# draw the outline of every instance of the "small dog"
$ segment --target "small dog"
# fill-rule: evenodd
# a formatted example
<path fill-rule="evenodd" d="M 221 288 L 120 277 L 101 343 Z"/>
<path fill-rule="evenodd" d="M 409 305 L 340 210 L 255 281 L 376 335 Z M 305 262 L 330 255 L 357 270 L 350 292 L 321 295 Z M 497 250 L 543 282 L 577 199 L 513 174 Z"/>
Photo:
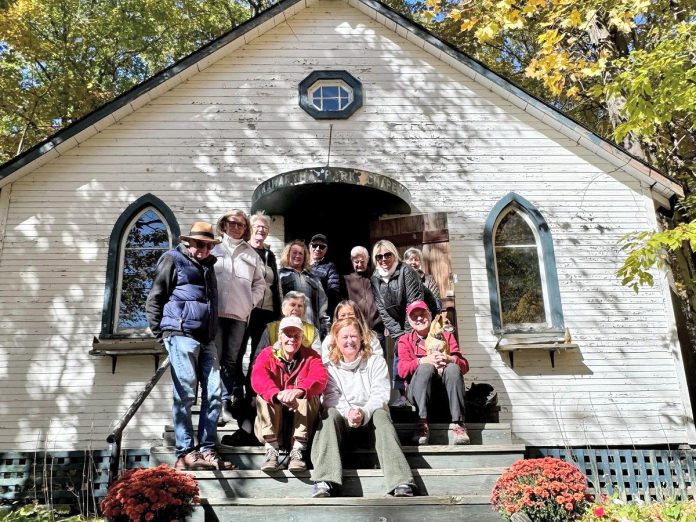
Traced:
<path fill-rule="evenodd" d="M 453 332 L 454 329 L 447 317 L 446 311 L 435 316 L 430 326 L 429 333 L 425 340 L 425 349 L 428 354 L 435 353 L 450 355 L 449 345 L 444 336 L 444 332 Z M 445 367 L 439 367 L 437 372 L 441 375 Z"/>

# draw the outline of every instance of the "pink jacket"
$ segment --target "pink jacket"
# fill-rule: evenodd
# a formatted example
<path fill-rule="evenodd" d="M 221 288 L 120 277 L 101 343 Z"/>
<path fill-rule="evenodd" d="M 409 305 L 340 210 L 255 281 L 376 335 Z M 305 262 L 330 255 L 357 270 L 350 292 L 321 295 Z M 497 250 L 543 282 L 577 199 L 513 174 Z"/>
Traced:
<path fill-rule="evenodd" d="M 327 371 L 322 362 L 321 357 L 315 350 L 302 346 L 296 356 L 299 360 L 291 374 L 287 372 L 285 364 L 273 354 L 273 346 L 268 346 L 259 353 L 252 369 L 251 382 L 253 390 L 267 402 L 272 402 L 276 394 L 285 389 L 301 389 L 305 391 L 305 398 L 310 398 L 322 394 L 326 387 L 328 379 Z"/>
<path fill-rule="evenodd" d="M 414 330 L 403 335 L 399 338 L 397 346 L 399 358 L 397 367 L 399 375 L 405 379 L 409 379 L 415 372 L 419 364 L 419 359 L 426 356 L 425 345 L 424 338 L 422 341 Z M 454 362 L 460 367 L 462 374 L 466 374 L 469 370 L 469 366 L 468 362 L 461 353 L 455 338 L 451 333 L 445 331 L 444 336 L 449 344 L 450 354 L 454 358 Z"/>

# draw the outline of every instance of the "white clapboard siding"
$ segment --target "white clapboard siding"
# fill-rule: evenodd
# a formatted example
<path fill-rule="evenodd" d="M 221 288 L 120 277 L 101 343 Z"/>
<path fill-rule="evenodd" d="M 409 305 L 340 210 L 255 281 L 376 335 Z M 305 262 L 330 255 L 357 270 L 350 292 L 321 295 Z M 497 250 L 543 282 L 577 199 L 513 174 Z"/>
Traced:
<path fill-rule="evenodd" d="M 322 0 L 231 52 L 220 52 L 220 60 L 12 184 L 0 268 L 0 406 L 0 450 L 104 448 L 106 434 L 155 370 L 152 357 L 121 357 L 113 375 L 109 358 L 92 358 L 87 353 L 100 329 L 109 235 L 115 222 L 128 205 L 149 191 L 169 205 L 184 231 L 196 220 L 215 221 L 227 208 L 249 208 L 254 189 L 266 179 L 291 170 L 326 165 L 331 134 L 331 165 L 362 169 L 394 178 L 410 189 L 414 213 L 447 212 L 461 345 L 472 366 L 466 382 L 490 382 L 498 390 L 502 421 L 511 422 L 518 441 L 538 446 L 690 443 L 684 378 L 668 295 L 660 273 L 655 286 L 636 293 L 621 286 L 615 274 L 623 259 L 617 242 L 626 233 L 656 226 L 648 187 L 571 139 L 522 109 L 526 104 L 484 88 L 439 51 L 432 56 L 420 40 L 398 28 L 401 36 L 359 10 L 339 1 Z M 482 228 L 494 204 L 513 190 L 534 204 L 546 218 L 553 237 L 564 317 L 579 351 L 557 353 L 553 369 L 546 351 L 515 353 L 515 369 L 494 348 Z M 364 106 L 346 121 L 315 121 L 297 105 L 298 83 L 316 69 L 347 69 L 363 83 Z M 145 447 L 159 439 L 170 414 L 170 378 L 166 375 L 124 433 L 127 447 Z M 283 217 L 276 216 L 270 241 L 278 256 L 282 247 Z"/>

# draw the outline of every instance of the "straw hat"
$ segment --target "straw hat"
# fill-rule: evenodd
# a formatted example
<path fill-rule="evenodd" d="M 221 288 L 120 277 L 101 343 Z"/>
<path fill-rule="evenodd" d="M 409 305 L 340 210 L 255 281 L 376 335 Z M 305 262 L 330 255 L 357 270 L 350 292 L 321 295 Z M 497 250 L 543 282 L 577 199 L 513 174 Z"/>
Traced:
<path fill-rule="evenodd" d="M 215 238 L 213 228 L 213 226 L 205 222 L 194 222 L 191 228 L 189 235 L 181 235 L 180 238 L 186 241 L 193 240 L 210 242 L 218 245 L 221 241 Z"/>

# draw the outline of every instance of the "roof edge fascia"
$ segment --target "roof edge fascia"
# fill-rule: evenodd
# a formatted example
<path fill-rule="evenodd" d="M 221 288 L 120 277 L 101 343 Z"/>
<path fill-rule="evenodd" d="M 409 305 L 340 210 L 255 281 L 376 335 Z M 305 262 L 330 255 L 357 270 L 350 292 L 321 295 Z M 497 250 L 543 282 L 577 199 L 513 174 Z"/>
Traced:
<path fill-rule="evenodd" d="M 602 137 L 552 106 L 490 69 L 480 62 L 445 42 L 428 30 L 377 0 L 347 0 L 348 4 L 353 6 L 430 54 L 458 70 L 478 83 L 566 136 L 575 142 L 601 157 L 616 167 L 625 171 L 648 186 L 652 197 L 658 196 L 662 205 L 676 196 L 684 196 L 684 190 L 681 184 L 673 178 L 659 171 L 643 160 L 633 155 L 618 145 Z"/>
<path fill-rule="evenodd" d="M 239 47 L 249 42 L 318 0 L 283 0 L 241 24 L 197 50 L 86 115 L 19 155 L 0 165 L 0 187 L 12 182 L 40 167 L 47 162 L 61 155 L 144 105 L 151 100 L 173 88 L 195 74 L 205 69 L 231 50 L 228 45 L 236 41 Z"/>

